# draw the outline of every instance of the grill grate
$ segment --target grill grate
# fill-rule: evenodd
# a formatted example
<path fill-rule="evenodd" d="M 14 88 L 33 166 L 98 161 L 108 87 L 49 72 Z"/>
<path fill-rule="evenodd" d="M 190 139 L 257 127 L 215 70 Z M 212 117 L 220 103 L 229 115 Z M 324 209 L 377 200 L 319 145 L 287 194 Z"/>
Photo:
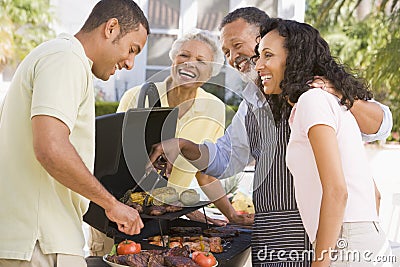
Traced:
<path fill-rule="evenodd" d="M 162 249 L 162 247 L 154 246 L 143 240 L 156 235 L 160 235 L 160 231 L 167 234 L 170 227 L 177 227 L 181 226 L 185 227 L 201 227 L 204 231 L 208 226 L 204 223 L 182 219 L 177 219 L 172 221 L 156 220 L 151 220 L 145 223 L 145 227 L 141 233 L 141 234 L 134 236 L 129 236 L 119 232 L 114 238 L 115 242 L 118 243 L 126 239 L 130 239 L 141 243 L 143 249 Z M 231 244 L 224 247 L 224 252 L 220 253 L 213 253 L 219 263 L 219 266 L 234 267 L 238 266 L 242 267 L 250 253 L 251 233 L 241 233 L 237 236 L 233 237 L 228 241 Z"/>

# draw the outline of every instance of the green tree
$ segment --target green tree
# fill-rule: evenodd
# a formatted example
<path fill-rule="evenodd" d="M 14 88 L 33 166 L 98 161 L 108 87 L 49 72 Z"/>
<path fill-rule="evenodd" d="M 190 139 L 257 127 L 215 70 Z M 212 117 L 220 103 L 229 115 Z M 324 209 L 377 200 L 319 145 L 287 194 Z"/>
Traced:
<path fill-rule="evenodd" d="M 33 1 L 29 0 L 0 0 L 0 71 L 8 64 L 13 65 L 17 64 L 36 46 L 42 42 L 54 36 L 54 31 L 49 27 L 53 21 L 53 15 L 50 9 L 50 0 L 37 0 Z"/>
<path fill-rule="evenodd" d="M 358 73 L 368 81 L 376 99 L 388 105 L 392 109 L 394 126 L 392 131 L 400 131 L 400 125 L 400 32 L 400 0 L 371 0 L 364 2 L 366 0 L 342 0 L 338 1 L 328 0 L 307 0 L 306 21 L 320 30 L 321 34 L 329 43 L 332 49 L 333 55 L 337 56 L 347 65 Z M 360 15 L 360 8 L 368 9 L 367 15 Z M 366 6 L 367 3 L 371 4 Z"/>

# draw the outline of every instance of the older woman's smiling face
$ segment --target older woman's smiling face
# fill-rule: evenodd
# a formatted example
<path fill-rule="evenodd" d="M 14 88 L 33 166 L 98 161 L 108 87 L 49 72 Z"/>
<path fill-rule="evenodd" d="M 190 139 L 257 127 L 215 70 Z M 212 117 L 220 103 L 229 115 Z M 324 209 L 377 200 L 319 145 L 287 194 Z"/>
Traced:
<path fill-rule="evenodd" d="M 260 41 L 258 51 L 259 55 L 260 55 L 255 67 L 261 77 L 263 88 L 265 94 L 280 94 L 282 91 L 280 87 L 280 82 L 283 80 L 286 67 L 287 50 L 284 48 L 284 44 L 285 38 L 279 35 L 279 34 L 275 29 L 265 35 Z"/>
<path fill-rule="evenodd" d="M 183 85 L 199 87 L 207 81 L 208 81 L 211 76 L 212 70 L 212 64 L 209 63 L 213 61 L 213 52 L 210 46 L 203 42 L 196 40 L 189 40 L 182 44 L 175 57 L 172 64 L 171 75 L 175 85 Z"/>

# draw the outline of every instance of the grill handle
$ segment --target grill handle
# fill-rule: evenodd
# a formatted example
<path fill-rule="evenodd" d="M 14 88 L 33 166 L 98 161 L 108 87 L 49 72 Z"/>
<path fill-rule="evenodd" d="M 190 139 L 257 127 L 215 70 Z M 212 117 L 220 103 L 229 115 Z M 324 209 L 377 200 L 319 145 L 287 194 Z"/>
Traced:
<path fill-rule="evenodd" d="M 147 82 L 141 87 L 139 95 L 138 100 L 137 108 L 144 108 L 145 104 L 146 98 L 148 98 L 149 106 L 150 108 L 155 107 L 161 107 L 160 98 L 156 85 L 152 82 Z"/>

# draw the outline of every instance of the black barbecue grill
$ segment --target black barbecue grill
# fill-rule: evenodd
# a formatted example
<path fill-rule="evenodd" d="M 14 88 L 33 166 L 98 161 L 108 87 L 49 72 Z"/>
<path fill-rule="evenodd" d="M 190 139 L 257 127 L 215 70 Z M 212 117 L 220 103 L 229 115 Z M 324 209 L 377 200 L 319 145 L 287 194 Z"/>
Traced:
<path fill-rule="evenodd" d="M 119 199 L 130 189 L 135 188 L 135 191 L 151 191 L 147 188 L 166 186 L 167 180 L 163 178 L 157 173 L 153 171 L 147 174 L 145 168 L 152 145 L 166 139 L 173 138 L 175 134 L 178 109 L 153 107 L 130 110 L 124 113 L 117 113 L 96 117 L 96 150 L 94 174 L 109 192 Z M 116 224 L 108 220 L 103 209 L 95 203 L 91 202 L 88 210 L 84 217 L 85 222 L 114 239 L 116 243 L 126 239 L 130 239 L 141 243 L 144 249 L 163 249 L 152 245 L 144 241 L 151 236 L 167 234 L 170 227 L 175 226 L 199 226 L 203 229 L 208 228 L 207 224 L 181 219 L 177 219 L 181 216 L 205 206 L 210 203 L 202 201 L 195 207 L 185 207 L 181 211 L 165 214 L 161 216 L 153 216 L 142 214 L 141 216 L 145 226 L 139 235 L 128 236 L 119 231 Z M 220 254 L 215 254 L 220 266 L 243 266 L 250 252 L 250 243 L 251 235 L 247 233 L 241 233 L 230 241 L 231 246 L 226 246 L 224 252 Z M 142 88 L 148 92 L 150 105 L 159 105 L 158 92 L 154 93 L 155 86 L 150 84 Z M 89 267 L 96 267 L 107 266 L 100 257 L 88 257 L 87 261 Z M 141 92 L 139 99 L 143 107 L 146 93 Z M 139 182 L 141 186 L 136 186 Z"/>

